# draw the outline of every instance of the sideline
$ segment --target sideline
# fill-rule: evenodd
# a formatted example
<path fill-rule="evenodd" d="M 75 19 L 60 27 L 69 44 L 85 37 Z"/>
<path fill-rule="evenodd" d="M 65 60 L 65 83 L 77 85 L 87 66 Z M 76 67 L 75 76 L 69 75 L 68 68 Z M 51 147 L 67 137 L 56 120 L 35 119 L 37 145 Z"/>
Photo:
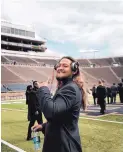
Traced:
<path fill-rule="evenodd" d="M 104 120 L 100 119 L 96 119 L 83 117 L 79 116 L 81 117 L 78 118 L 91 120 L 98 121 L 99 121 L 111 123 L 123 124 L 123 122 L 115 121 Z"/>
<path fill-rule="evenodd" d="M 2 143 L 15 150 L 18 152 L 27 152 L 23 150 L 7 142 L 1 139 L 1 143 Z"/>
<path fill-rule="evenodd" d="M 123 122 L 116 121 L 112 121 L 99 119 L 89 118 L 80 116 L 79 118 L 84 119 L 92 120 L 97 121 L 107 122 L 110 123 L 123 124 Z M 27 111 L 23 110 L 13 109 L 5 108 L 1 108 L 1 110 L 15 111 L 18 111 L 27 113 Z"/>
<path fill-rule="evenodd" d="M 27 113 L 27 111 L 23 110 L 15 109 L 5 108 L 1 108 L 1 110 L 2 110 L 15 111 L 23 112 Z"/>
<path fill-rule="evenodd" d="M 24 102 L 19 102 L 21 101 L 17 102 L 16 101 L 14 102 L 1 102 L 1 104 L 21 104 L 19 103 L 24 104 Z"/>
<path fill-rule="evenodd" d="M 7 102 L 18 101 L 22 100 L 23 101 L 27 99 L 13 99 L 11 100 L 1 100 L 1 102 Z"/>

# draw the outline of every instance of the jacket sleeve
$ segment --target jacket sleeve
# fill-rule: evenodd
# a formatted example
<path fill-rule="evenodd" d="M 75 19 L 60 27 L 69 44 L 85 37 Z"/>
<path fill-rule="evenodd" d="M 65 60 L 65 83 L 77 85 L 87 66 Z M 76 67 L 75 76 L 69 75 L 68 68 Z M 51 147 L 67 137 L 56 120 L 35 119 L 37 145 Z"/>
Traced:
<path fill-rule="evenodd" d="M 48 122 L 42 124 L 42 130 L 41 130 L 44 135 L 45 135 L 45 132 L 47 123 Z"/>
<path fill-rule="evenodd" d="M 63 89 L 58 93 L 57 94 L 54 99 L 51 98 L 51 94 L 48 88 L 49 87 L 42 87 L 38 90 L 37 94 L 38 100 L 40 104 L 41 111 L 42 111 L 45 117 L 48 121 L 59 119 L 62 117 L 63 118 L 68 111 L 69 113 L 69 111 L 74 103 L 76 103 L 76 92 L 74 88 L 70 86 L 67 86 L 67 87 Z"/>
<path fill-rule="evenodd" d="M 27 92 L 25 93 L 26 97 L 26 103 L 28 106 L 28 93 Z"/>
<path fill-rule="evenodd" d="M 99 88 L 97 86 L 96 93 L 97 99 L 99 96 Z"/>
<path fill-rule="evenodd" d="M 104 90 L 104 98 L 106 98 L 107 94 L 107 90 L 108 89 L 104 88 L 105 92 Z"/>

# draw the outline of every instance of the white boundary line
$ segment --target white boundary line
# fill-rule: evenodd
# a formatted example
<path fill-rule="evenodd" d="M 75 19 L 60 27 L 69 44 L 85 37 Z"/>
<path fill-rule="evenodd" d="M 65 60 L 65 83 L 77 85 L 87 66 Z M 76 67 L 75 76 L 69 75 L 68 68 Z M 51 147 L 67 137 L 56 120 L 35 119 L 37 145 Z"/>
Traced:
<path fill-rule="evenodd" d="M 19 100 L 25 101 L 27 99 L 13 99 L 11 100 L 3 100 L 0 102 L 8 102 L 17 101 L 21 101 Z"/>
<path fill-rule="evenodd" d="M 2 143 L 15 150 L 18 152 L 27 152 L 23 150 L 7 142 L 1 139 L 1 143 Z"/>
<path fill-rule="evenodd" d="M 86 116 L 88 118 L 98 118 L 105 117 L 106 116 L 115 114 L 115 112 L 111 112 L 113 113 L 108 113 L 104 115 L 100 115 L 94 116 L 96 115 L 91 116 L 93 115 L 86 115 L 86 112 L 85 114 L 81 113 L 80 115 L 81 117 Z M 123 115 L 123 114 L 119 114 L 122 115 Z M 116 115 L 117 115 L 117 114 L 116 113 Z"/>
<path fill-rule="evenodd" d="M 1 102 L 1 104 L 5 105 L 6 104 L 24 104 L 24 102 Z"/>
<path fill-rule="evenodd" d="M 120 116 L 118 115 L 123 116 L 123 114 L 119 114 L 116 112 L 110 114 L 115 115 L 117 115 Z"/>
<path fill-rule="evenodd" d="M 27 113 L 27 111 L 23 110 L 15 109 L 5 108 L 1 108 L 1 110 L 2 110 L 15 111 L 23 112 Z"/>
<path fill-rule="evenodd" d="M 100 119 L 89 118 L 80 116 L 79 118 L 84 119 L 92 120 L 97 121 L 107 122 L 112 123 L 123 124 L 123 122 L 113 121 L 104 120 Z M 1 110 L 15 111 L 19 111 L 27 113 L 27 111 L 23 110 L 13 109 L 5 108 L 1 108 Z M 103 116 L 105 116 L 104 114 Z"/>
<path fill-rule="evenodd" d="M 112 123 L 123 124 L 123 122 L 113 121 L 104 120 L 100 119 L 96 119 L 83 117 L 79 116 L 81 117 L 78 118 L 91 120 L 98 121 L 107 122 Z"/>

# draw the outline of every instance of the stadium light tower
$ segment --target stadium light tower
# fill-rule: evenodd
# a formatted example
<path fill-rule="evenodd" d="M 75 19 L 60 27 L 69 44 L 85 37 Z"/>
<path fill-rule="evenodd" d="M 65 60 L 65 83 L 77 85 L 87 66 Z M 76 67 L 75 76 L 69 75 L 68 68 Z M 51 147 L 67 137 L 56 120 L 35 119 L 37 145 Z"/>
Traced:
<path fill-rule="evenodd" d="M 93 54 L 94 52 L 94 57 L 95 59 L 95 55 L 98 51 L 99 53 L 99 50 L 80 50 L 80 53 L 83 53 L 88 54 L 86 53 Z"/>

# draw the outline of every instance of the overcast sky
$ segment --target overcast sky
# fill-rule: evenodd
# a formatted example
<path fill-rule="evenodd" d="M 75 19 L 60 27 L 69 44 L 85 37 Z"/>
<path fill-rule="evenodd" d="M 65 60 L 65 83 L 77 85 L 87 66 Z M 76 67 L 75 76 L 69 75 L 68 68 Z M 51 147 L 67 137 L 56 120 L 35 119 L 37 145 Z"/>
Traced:
<path fill-rule="evenodd" d="M 36 32 L 39 36 L 47 39 L 47 45 L 49 50 L 64 54 L 71 55 L 75 57 L 86 56 L 87 54 L 79 52 L 87 51 L 91 51 L 95 50 L 100 51 L 95 55 L 101 57 L 119 55 L 123 55 L 123 2 L 117 1 L 108 2 L 104 1 L 100 2 L 96 1 L 77 1 L 79 2 L 73 1 L 65 2 L 59 1 L 55 2 L 51 1 L 31 0 L 2 0 L 2 18 L 7 19 L 15 23 L 17 23 L 34 26 Z M 94 56 L 91 54 L 92 58 Z"/>

